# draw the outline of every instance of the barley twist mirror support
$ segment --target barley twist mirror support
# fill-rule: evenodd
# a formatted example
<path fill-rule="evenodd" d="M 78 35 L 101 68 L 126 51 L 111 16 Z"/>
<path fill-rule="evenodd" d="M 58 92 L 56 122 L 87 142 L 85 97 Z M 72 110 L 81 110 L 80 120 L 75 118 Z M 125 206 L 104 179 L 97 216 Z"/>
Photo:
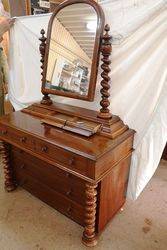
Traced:
<path fill-rule="evenodd" d="M 109 94 L 110 84 L 111 79 L 109 76 L 110 70 L 111 72 L 110 66 L 111 62 L 110 58 L 112 50 L 111 40 L 112 38 L 109 34 L 110 28 L 108 24 L 104 27 L 105 33 L 102 39 L 101 49 L 102 57 L 103 55 L 102 59 L 101 59 L 103 63 L 102 63 L 101 67 L 103 71 L 101 74 L 101 76 L 103 79 L 101 82 L 102 89 L 100 91 L 102 95 L 102 99 L 100 103 L 101 107 L 98 117 L 106 119 L 110 119 L 112 116 L 108 107 L 109 107 L 110 103 L 109 101 L 110 93 Z"/>

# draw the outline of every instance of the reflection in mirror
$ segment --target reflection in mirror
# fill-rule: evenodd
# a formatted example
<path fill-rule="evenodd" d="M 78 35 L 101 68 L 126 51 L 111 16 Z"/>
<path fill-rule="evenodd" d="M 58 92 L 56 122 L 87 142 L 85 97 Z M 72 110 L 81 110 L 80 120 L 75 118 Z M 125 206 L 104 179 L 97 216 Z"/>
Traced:
<path fill-rule="evenodd" d="M 74 93 L 79 94 L 77 95 L 87 96 L 89 88 L 89 84 L 91 72 L 92 60 L 93 55 L 97 24 L 97 15 L 93 7 L 87 4 L 76 3 L 72 5 L 67 6 L 59 11 L 55 18 L 53 22 L 50 43 L 48 62 L 47 72 L 46 77 L 46 83 L 45 88 Z"/>

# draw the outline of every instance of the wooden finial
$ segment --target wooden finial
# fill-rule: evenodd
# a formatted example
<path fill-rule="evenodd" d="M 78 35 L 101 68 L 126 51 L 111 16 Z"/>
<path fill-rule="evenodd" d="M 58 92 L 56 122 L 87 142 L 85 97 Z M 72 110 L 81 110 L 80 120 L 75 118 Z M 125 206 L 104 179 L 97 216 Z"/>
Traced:
<path fill-rule="evenodd" d="M 103 63 L 102 63 L 101 67 L 103 71 L 100 76 L 104 79 L 101 82 L 102 90 L 101 88 L 100 92 L 102 95 L 102 99 L 100 103 L 101 107 L 100 112 L 98 115 L 99 118 L 108 119 L 110 119 L 112 116 L 109 109 L 108 108 L 110 104 L 109 99 L 110 93 L 109 95 L 110 83 L 111 78 L 110 80 L 109 74 L 111 70 L 110 67 L 111 62 L 110 58 L 112 50 L 111 40 L 111 36 L 109 34 L 110 28 L 108 24 L 106 25 L 105 26 L 105 33 L 102 38 L 101 52 L 103 57 L 101 59 Z"/>
<path fill-rule="evenodd" d="M 45 57 L 46 43 L 47 38 L 45 36 L 45 31 L 43 28 L 40 33 L 42 35 L 39 39 L 41 42 L 39 48 L 41 56 L 41 61 L 40 59 L 41 65 L 42 72 L 41 73 L 42 77 L 41 81 L 42 79 L 42 85 L 43 85 L 45 80 L 44 77 L 44 64 L 45 60 L 44 59 Z M 52 104 L 52 101 L 47 93 L 43 93 L 44 96 L 41 102 L 41 104 L 50 105 Z"/>

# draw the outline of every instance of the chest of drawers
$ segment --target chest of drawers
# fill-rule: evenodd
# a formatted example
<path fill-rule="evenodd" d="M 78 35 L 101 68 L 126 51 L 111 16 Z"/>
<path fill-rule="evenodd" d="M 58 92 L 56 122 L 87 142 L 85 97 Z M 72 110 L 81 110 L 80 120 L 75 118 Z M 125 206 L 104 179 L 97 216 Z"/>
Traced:
<path fill-rule="evenodd" d="M 78 135 L 50 126 L 42 124 L 40 118 L 23 113 L 19 111 L 4 117 L 0 119 L 0 138 L 3 142 L 3 155 L 5 175 L 5 187 L 7 191 L 13 191 L 17 186 L 21 186 L 29 192 L 59 211 L 60 212 L 84 227 L 84 231 L 82 241 L 89 246 L 94 246 L 97 241 L 97 236 L 105 227 L 110 220 L 123 205 L 125 201 L 132 150 L 134 131 L 128 129 L 115 139 L 111 139 L 99 134 L 96 134 L 88 138 Z"/>

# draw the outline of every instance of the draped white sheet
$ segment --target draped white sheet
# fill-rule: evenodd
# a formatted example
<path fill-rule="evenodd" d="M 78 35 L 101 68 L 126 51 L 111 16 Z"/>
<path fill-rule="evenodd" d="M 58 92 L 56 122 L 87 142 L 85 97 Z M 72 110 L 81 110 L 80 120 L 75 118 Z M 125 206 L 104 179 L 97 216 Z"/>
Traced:
<path fill-rule="evenodd" d="M 128 198 L 136 199 L 139 195 L 154 173 L 157 167 L 165 144 L 167 140 L 167 49 L 167 8 L 164 0 L 135 0 L 127 0 L 113 1 L 103 1 L 102 6 L 105 12 L 107 22 L 111 24 L 113 39 L 112 68 L 111 79 L 112 77 L 111 94 L 111 107 L 112 113 L 120 116 L 126 124 L 137 131 L 135 138 L 134 146 L 135 150 L 133 154 L 128 189 Z M 24 17 L 18 18 L 11 32 L 10 61 L 10 99 L 16 110 L 23 108 L 32 103 L 41 99 L 40 86 L 40 57 L 38 49 L 39 45 L 38 37 L 41 28 L 47 29 L 47 24 L 51 14 L 32 17 Z M 98 80 L 95 101 L 92 103 L 55 96 L 56 101 L 57 101 L 85 107 L 96 110 L 99 108 L 100 93 L 99 95 L 100 81 L 100 77 Z"/>

